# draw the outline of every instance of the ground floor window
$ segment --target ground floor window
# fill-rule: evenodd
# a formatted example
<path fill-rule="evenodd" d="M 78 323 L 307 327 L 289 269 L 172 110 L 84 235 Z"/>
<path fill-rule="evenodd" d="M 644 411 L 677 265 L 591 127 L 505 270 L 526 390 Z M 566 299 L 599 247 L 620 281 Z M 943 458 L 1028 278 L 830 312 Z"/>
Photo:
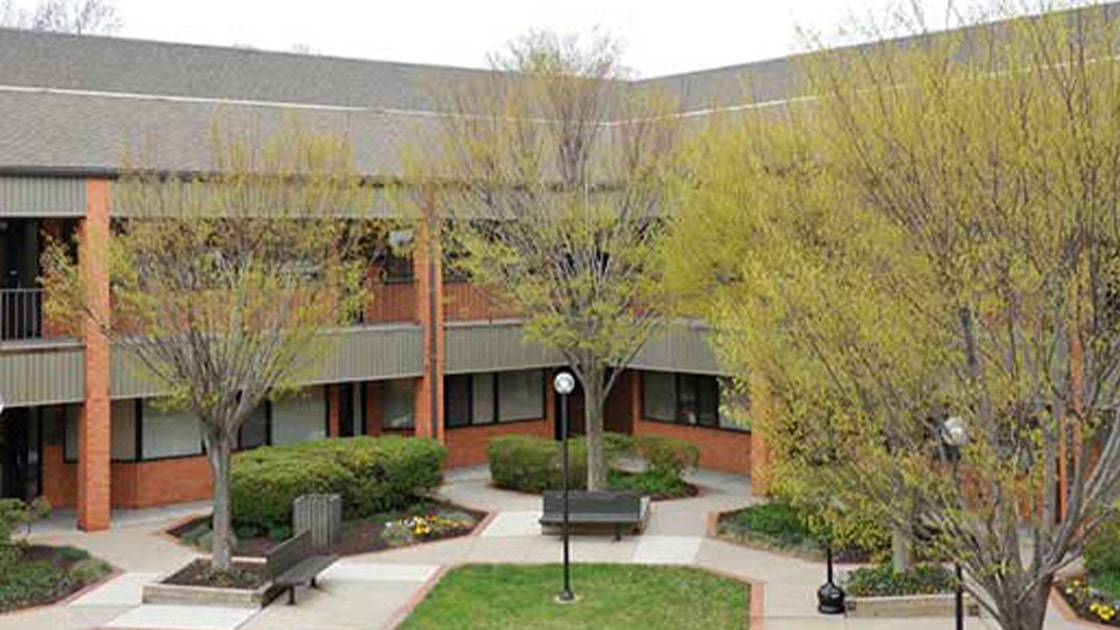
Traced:
<path fill-rule="evenodd" d="M 383 428 L 390 430 L 406 430 L 415 428 L 415 382 L 410 379 L 396 379 L 382 382 Z"/>
<path fill-rule="evenodd" d="M 544 370 L 526 370 L 491 373 L 480 373 L 448 376 L 445 380 L 445 423 L 449 428 L 540 419 L 545 416 L 544 401 Z"/>
<path fill-rule="evenodd" d="M 271 436 L 273 445 L 288 445 L 310 440 L 321 439 L 327 437 L 327 405 L 324 388 L 319 387 L 309 389 L 271 403 Z"/>
<path fill-rule="evenodd" d="M 164 408 L 158 399 L 148 399 L 143 402 L 140 427 L 140 458 L 145 460 L 199 455 L 203 453 L 201 423 L 198 417 L 189 411 Z"/>
<path fill-rule="evenodd" d="M 747 426 L 733 418 L 727 406 L 733 401 L 733 393 L 729 382 L 715 376 L 680 373 L 645 371 L 642 375 L 642 418 L 685 425 L 740 430 L 748 430 Z"/>

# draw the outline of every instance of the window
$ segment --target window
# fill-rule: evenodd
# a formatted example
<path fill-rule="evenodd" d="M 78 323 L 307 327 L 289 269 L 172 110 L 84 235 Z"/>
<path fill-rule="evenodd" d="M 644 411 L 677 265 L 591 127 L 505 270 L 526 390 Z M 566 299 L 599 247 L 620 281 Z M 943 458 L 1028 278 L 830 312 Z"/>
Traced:
<path fill-rule="evenodd" d="M 142 407 L 141 434 L 141 459 L 152 459 L 197 455 L 202 454 L 202 437 L 200 423 L 197 417 L 188 411 L 166 410 L 154 404 L 152 400 L 145 400 Z"/>
<path fill-rule="evenodd" d="M 654 372 L 643 372 L 643 417 L 650 419 L 671 422 L 675 421 L 677 412 L 676 376 L 672 373 Z"/>
<path fill-rule="evenodd" d="M 470 425 L 471 385 L 471 375 L 453 375 L 445 378 L 445 425 L 449 428 L 466 426 Z"/>
<path fill-rule="evenodd" d="M 498 389 L 499 393 L 498 404 L 498 416 L 500 422 L 508 422 L 544 418 L 544 384 L 543 371 L 538 370 L 530 371 L 504 372 L 499 374 Z"/>
<path fill-rule="evenodd" d="M 399 430 L 413 429 L 415 425 L 415 417 L 414 382 L 409 379 L 398 379 L 384 382 L 383 389 L 383 425 L 384 429 Z"/>
<path fill-rule="evenodd" d="M 267 445 L 269 441 L 269 426 L 268 407 L 266 402 L 255 409 L 243 422 L 240 428 L 237 448 L 242 449 L 250 449 Z"/>
<path fill-rule="evenodd" d="M 136 449 L 137 437 L 137 412 L 138 400 L 133 400 L 112 401 L 110 410 L 111 418 L 111 459 L 117 461 L 134 461 L 137 457 Z"/>
<path fill-rule="evenodd" d="M 320 387 L 271 403 L 272 445 L 286 445 L 311 440 L 326 438 L 327 409 L 324 389 Z"/>
<path fill-rule="evenodd" d="M 467 426 L 540 419 L 544 418 L 544 374 L 542 370 L 530 370 L 495 373 L 483 373 L 448 376 L 445 382 L 445 425 L 450 428 Z"/>
<path fill-rule="evenodd" d="M 381 273 L 382 281 L 387 283 L 396 282 L 409 282 L 414 278 L 412 257 L 409 248 L 412 238 L 411 232 L 406 230 L 394 230 L 388 234 L 388 245 L 384 255 Z"/>
<path fill-rule="evenodd" d="M 737 421 L 721 409 L 721 403 L 729 403 L 738 398 L 732 394 L 730 384 L 714 376 L 657 372 L 643 372 L 642 383 L 643 418 L 686 425 L 741 430 L 749 430 L 748 426 Z"/>

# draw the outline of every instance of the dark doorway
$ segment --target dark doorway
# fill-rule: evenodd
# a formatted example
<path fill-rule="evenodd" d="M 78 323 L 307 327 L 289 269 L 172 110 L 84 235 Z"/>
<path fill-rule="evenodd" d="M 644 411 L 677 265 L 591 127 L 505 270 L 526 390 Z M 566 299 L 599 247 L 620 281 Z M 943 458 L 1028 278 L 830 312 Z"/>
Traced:
<path fill-rule="evenodd" d="M 41 424 L 35 409 L 11 409 L 5 411 L 0 420 L 0 497 L 21 499 L 29 501 L 41 495 Z"/>

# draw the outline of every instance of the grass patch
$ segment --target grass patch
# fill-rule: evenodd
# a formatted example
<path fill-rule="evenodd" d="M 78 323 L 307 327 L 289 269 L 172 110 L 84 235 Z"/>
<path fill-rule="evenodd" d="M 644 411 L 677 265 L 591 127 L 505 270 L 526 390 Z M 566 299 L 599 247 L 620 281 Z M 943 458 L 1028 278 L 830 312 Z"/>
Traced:
<path fill-rule="evenodd" d="M 433 630 L 451 628 L 470 628 L 474 630 L 522 628 L 545 629 L 609 629 L 676 630 L 684 628 L 746 629 L 749 609 L 749 585 L 689 567 L 670 567 L 592 564 L 572 566 L 573 589 L 579 599 L 575 604 L 561 605 L 554 602 L 561 585 L 561 566 L 472 565 L 457 568 L 448 573 L 428 596 L 400 626 L 401 630 Z"/>

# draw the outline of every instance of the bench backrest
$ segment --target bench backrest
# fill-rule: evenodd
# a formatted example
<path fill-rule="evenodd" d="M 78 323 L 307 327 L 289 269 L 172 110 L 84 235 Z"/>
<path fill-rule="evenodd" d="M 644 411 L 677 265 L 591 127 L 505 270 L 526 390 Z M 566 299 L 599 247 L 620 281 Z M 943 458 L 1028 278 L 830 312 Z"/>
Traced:
<path fill-rule="evenodd" d="M 309 530 L 297 534 L 272 548 L 266 555 L 266 568 L 270 576 L 278 575 L 307 558 L 313 555 L 312 539 Z"/>
<path fill-rule="evenodd" d="M 621 516 L 640 514 L 641 509 L 641 494 L 633 491 L 571 491 L 569 495 L 569 507 L 570 513 L 617 514 Z M 544 513 L 549 514 L 557 514 L 563 512 L 563 492 L 549 491 L 544 493 Z"/>

